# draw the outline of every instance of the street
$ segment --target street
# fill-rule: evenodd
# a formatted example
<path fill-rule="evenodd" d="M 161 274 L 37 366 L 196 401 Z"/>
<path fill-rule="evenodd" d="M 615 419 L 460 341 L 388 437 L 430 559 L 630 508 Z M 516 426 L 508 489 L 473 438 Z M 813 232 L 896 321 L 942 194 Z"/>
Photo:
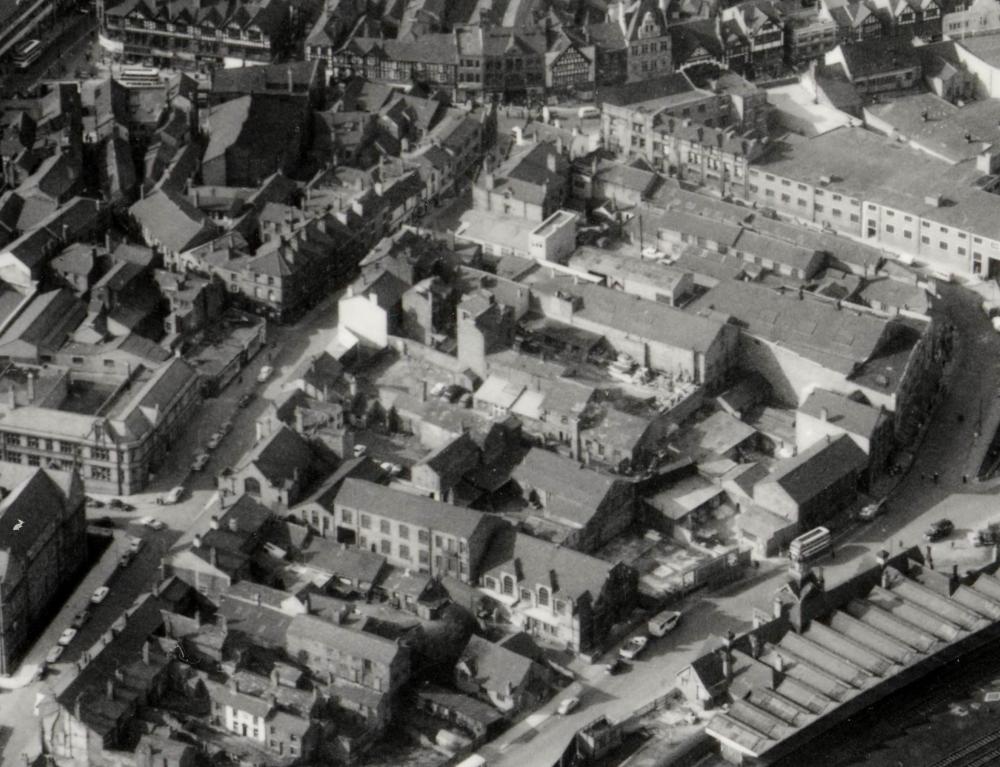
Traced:
<path fill-rule="evenodd" d="M 336 319 L 338 292 L 326 298 L 294 326 L 268 327 L 268 344 L 242 372 L 242 383 L 236 381 L 219 396 L 205 400 L 146 492 L 125 499 L 137 509 L 128 513 L 104 507 L 87 509 L 88 519 L 109 516 L 116 520 L 116 540 L 35 642 L 21 666 L 27 676 L 44 658 L 76 614 L 89 605 L 90 596 L 99 585 L 109 584 L 110 592 L 104 603 L 93 607 L 91 620 L 80 630 L 46 678 L 15 689 L 4 689 L 0 679 L 0 764 L 21 764 L 23 752 L 33 756 L 40 752 L 38 725 L 32 710 L 38 693 L 55 696 L 73 680 L 76 660 L 109 628 L 113 621 L 159 578 L 160 559 L 172 549 L 187 543 L 197 533 L 207 531 L 211 516 L 219 509 L 214 476 L 225 467 L 233 465 L 255 443 L 255 421 L 265 408 L 268 398 L 279 394 L 285 376 L 306 358 L 320 352 L 329 341 Z M 231 419 L 233 427 L 201 473 L 190 473 L 190 461 L 225 419 Z M 142 549 L 126 568 L 118 568 L 119 555 L 128 547 L 127 535 L 142 537 Z M 186 488 L 179 504 L 159 505 L 155 499 L 178 484 Z M 256 384 L 257 371 L 265 364 L 273 364 L 277 372 L 266 385 Z M 167 528 L 156 532 L 137 523 L 147 515 L 163 521 Z M 247 408 L 239 409 L 236 402 L 248 391 L 258 394 Z"/>

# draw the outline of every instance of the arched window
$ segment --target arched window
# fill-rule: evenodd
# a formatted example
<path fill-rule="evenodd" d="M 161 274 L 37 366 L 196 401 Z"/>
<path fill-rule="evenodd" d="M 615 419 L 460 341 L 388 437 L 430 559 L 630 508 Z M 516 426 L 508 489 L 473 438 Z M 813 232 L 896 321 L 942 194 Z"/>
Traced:
<path fill-rule="evenodd" d="M 545 587 L 539 587 L 537 593 L 538 604 L 541 606 L 547 606 L 549 603 L 549 590 Z"/>
<path fill-rule="evenodd" d="M 502 593 L 506 595 L 514 595 L 514 578 L 508 575 L 504 575 L 502 579 Z"/>

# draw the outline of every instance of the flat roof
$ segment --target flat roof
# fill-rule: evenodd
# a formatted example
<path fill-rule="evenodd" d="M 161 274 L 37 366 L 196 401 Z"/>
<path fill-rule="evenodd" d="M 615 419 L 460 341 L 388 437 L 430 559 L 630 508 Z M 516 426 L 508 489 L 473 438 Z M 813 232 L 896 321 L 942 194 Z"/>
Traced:
<path fill-rule="evenodd" d="M 826 191 L 879 204 L 1000 241 L 1000 218 L 997 214 L 1000 197 L 984 191 L 975 184 L 983 177 L 972 160 L 952 165 L 903 144 L 862 128 L 844 127 L 810 139 L 792 133 L 771 144 L 771 151 L 754 164 L 751 172 L 770 173 L 816 186 L 824 176 L 833 179 L 823 187 Z M 926 196 L 940 194 L 947 201 L 939 207 L 926 202 Z"/>
<path fill-rule="evenodd" d="M 980 35 L 959 40 L 955 42 L 986 63 L 995 66 L 1000 66 L 1000 34 L 990 34 L 986 35 Z"/>

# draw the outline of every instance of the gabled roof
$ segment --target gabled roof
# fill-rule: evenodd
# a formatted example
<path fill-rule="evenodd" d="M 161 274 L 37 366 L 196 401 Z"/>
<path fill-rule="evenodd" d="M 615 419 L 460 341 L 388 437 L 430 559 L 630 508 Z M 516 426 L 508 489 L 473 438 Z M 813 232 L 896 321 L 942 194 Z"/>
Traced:
<path fill-rule="evenodd" d="M 540 448 L 532 448 L 512 471 L 512 479 L 524 486 L 543 491 L 546 495 L 545 513 L 582 526 L 587 524 L 616 484 L 616 479 L 592 470 L 574 460 Z"/>
<path fill-rule="evenodd" d="M 475 681 L 481 688 L 491 692 L 506 694 L 508 686 L 515 691 L 525 683 L 531 672 L 534 662 L 530 659 L 476 635 L 472 635 L 461 654 L 459 663 L 466 665 Z"/>
<path fill-rule="evenodd" d="M 344 627 L 311 615 L 300 615 L 293 618 L 287 632 L 287 642 L 300 644 L 306 642 L 317 643 L 357 658 L 366 659 L 390 666 L 402 650 L 397 643 L 374 634 Z"/>
<path fill-rule="evenodd" d="M 796 456 L 777 463 L 770 474 L 757 485 L 778 484 L 796 504 L 802 505 L 824 492 L 848 475 L 862 471 L 868 465 L 868 457 L 848 435 L 844 434 L 833 439 L 822 440 Z"/>
<path fill-rule="evenodd" d="M 316 461 L 316 457 L 309 445 L 299 434 L 283 424 L 276 432 L 258 443 L 246 458 L 234 469 L 234 473 L 238 473 L 251 465 L 255 466 L 273 487 L 283 487 L 299 475 L 307 473 Z"/>

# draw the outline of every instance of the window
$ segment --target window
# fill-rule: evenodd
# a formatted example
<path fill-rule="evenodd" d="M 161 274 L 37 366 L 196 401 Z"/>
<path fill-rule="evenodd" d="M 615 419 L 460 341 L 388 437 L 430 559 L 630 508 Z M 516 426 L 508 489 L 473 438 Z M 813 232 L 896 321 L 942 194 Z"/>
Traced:
<path fill-rule="evenodd" d="M 369 515 L 365 514 L 360 514 L 360 523 L 362 528 L 367 529 L 371 528 L 371 519 Z"/>
<path fill-rule="evenodd" d="M 383 519 L 380 522 L 380 532 L 387 535 L 391 534 L 391 527 L 389 521 Z"/>
<path fill-rule="evenodd" d="M 966 248 L 962 247 L 957 247 L 957 251 L 959 255 L 966 255 Z"/>
<path fill-rule="evenodd" d="M 29 435 L 26 439 L 27 446 L 30 448 L 35 448 L 35 449 L 39 448 L 39 438 L 30 436 Z"/>
<path fill-rule="evenodd" d="M 435 546 L 439 549 L 443 548 L 444 546 L 442 538 L 440 535 L 435 535 Z"/>
<path fill-rule="evenodd" d="M 422 529 L 418 531 L 418 542 L 425 544 L 429 543 L 430 538 L 428 531 Z"/>
<path fill-rule="evenodd" d="M 939 244 L 940 249 L 945 250 L 946 250 L 948 246 L 946 242 L 944 241 L 940 241 Z"/>
<path fill-rule="evenodd" d="M 40 456 L 36 455 L 28 454 L 28 466 L 40 466 L 41 464 Z"/>
<path fill-rule="evenodd" d="M 342 521 L 345 523 L 352 523 L 353 519 L 353 515 L 351 511 L 352 510 L 344 509 L 341 512 Z"/>
<path fill-rule="evenodd" d="M 382 553 L 387 555 L 391 554 L 391 544 L 389 540 L 383 539 L 380 543 L 381 554 Z"/>
<path fill-rule="evenodd" d="M 12 463 L 21 463 L 21 453 L 14 451 L 7 451 L 5 461 Z"/>
<path fill-rule="evenodd" d="M 920 241 L 924 244 L 929 244 L 930 240 L 928 236 L 922 236 Z"/>
<path fill-rule="evenodd" d="M 531 596 L 531 592 L 525 588 L 521 588 L 519 591 L 520 599 L 525 602 L 530 603 L 532 602 Z"/>
<path fill-rule="evenodd" d="M 104 466 L 91 466 L 91 475 L 93 479 L 100 481 L 111 481 L 111 468 Z"/>
<path fill-rule="evenodd" d="M 91 458 L 95 460 L 101 460 L 105 461 L 110 460 L 110 451 L 106 448 L 91 448 Z"/>
<path fill-rule="evenodd" d="M 819 204 L 815 204 L 814 207 L 815 212 L 820 213 L 824 212 L 824 208 L 823 206 Z"/>
<path fill-rule="evenodd" d="M 502 578 L 502 593 L 508 595 L 514 595 L 514 578 L 508 575 L 504 575 Z"/>
<path fill-rule="evenodd" d="M 72 454 L 74 451 L 74 447 L 73 443 L 62 441 L 60 443 L 60 452 L 64 454 Z"/>
<path fill-rule="evenodd" d="M 892 225 L 887 224 L 886 226 L 885 224 L 885 231 L 890 234 L 894 232 L 894 226 Z"/>
<path fill-rule="evenodd" d="M 410 559 L 410 551 L 409 546 L 404 544 L 399 544 L 399 556 L 404 559 Z"/>
<path fill-rule="evenodd" d="M 429 553 L 425 550 L 420 550 L 418 554 L 418 559 L 420 564 L 424 564 L 425 565 L 429 563 Z"/>
<path fill-rule="evenodd" d="M 834 217 L 838 218 L 842 217 L 842 212 L 840 209 L 834 208 L 830 211 Z"/>
<path fill-rule="evenodd" d="M 904 238 L 908 239 L 912 239 L 912 232 L 908 230 L 907 230 L 903 232 L 903 234 Z"/>
<path fill-rule="evenodd" d="M 408 526 L 403 524 L 398 524 L 398 533 L 399 537 L 404 538 L 409 538 L 409 531 Z"/>
<path fill-rule="evenodd" d="M 6 433 L 4 436 L 4 440 L 5 444 L 12 445 L 20 445 L 20 435 L 11 433 Z"/>
<path fill-rule="evenodd" d="M 483 579 L 484 587 L 487 589 L 492 590 L 496 590 L 497 586 L 496 580 L 491 577 L 486 577 Z"/>
<path fill-rule="evenodd" d="M 547 606 L 549 603 L 549 592 L 547 588 L 543 587 L 539 587 L 537 592 L 538 602 L 539 606 Z"/>
<path fill-rule="evenodd" d="M 851 213 L 849 217 L 850 221 L 854 223 L 860 222 L 859 221 L 859 217 L 857 214 Z"/>

